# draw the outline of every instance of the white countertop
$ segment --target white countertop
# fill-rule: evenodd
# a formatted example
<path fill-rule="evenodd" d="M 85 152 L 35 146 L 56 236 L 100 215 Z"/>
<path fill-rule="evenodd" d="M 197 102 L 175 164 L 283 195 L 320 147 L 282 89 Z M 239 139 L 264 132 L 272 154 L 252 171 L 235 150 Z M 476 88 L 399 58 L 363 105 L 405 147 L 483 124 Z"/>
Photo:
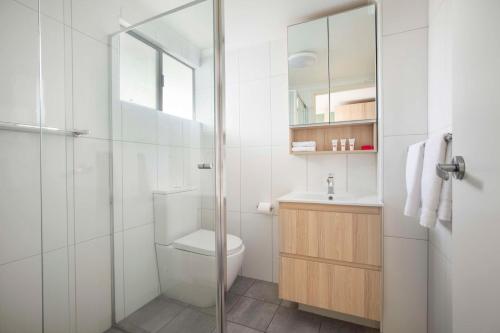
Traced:
<path fill-rule="evenodd" d="M 340 205 L 364 206 L 379 207 L 383 207 L 383 202 L 375 195 L 360 195 L 345 193 L 334 194 L 332 198 L 326 193 L 306 192 L 291 192 L 277 199 L 280 202 L 303 203 L 312 203 L 319 204 Z"/>

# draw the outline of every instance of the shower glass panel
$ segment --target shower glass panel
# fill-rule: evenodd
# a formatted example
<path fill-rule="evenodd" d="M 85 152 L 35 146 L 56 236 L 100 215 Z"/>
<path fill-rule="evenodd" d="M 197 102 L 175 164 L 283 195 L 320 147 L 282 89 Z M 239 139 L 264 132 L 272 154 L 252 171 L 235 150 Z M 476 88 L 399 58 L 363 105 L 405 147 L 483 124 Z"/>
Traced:
<path fill-rule="evenodd" d="M 40 100 L 38 94 L 40 79 L 38 7 L 28 8 L 22 4 L 14 1 L 0 1 L 0 87 L 0 332 L 41 332 L 43 319 L 42 312 L 42 223 L 41 168 L 41 123 Z"/>
<path fill-rule="evenodd" d="M 214 58 L 213 1 L 197 1 L 123 31 L 112 38 L 112 147 L 114 282 L 114 318 L 117 326 L 129 332 L 213 332 L 216 327 L 217 263 L 215 253 L 215 194 L 214 143 Z M 205 168 L 197 167 L 204 162 Z"/>

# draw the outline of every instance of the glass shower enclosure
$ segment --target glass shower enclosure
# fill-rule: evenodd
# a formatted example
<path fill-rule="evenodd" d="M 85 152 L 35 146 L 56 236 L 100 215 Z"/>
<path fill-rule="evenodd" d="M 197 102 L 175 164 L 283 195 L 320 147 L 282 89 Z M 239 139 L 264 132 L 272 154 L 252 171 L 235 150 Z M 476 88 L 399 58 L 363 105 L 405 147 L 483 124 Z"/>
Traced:
<path fill-rule="evenodd" d="M 218 1 L 203 0 L 190 3 L 123 30 L 112 37 L 112 116 L 113 266 L 113 310 L 116 326 L 129 332 L 213 332 L 216 328 L 223 329 L 223 306 L 225 287 L 225 257 L 221 259 L 220 253 L 225 253 L 225 241 L 223 224 L 222 179 L 222 144 L 218 136 L 222 137 L 221 64 L 220 26 Z"/>

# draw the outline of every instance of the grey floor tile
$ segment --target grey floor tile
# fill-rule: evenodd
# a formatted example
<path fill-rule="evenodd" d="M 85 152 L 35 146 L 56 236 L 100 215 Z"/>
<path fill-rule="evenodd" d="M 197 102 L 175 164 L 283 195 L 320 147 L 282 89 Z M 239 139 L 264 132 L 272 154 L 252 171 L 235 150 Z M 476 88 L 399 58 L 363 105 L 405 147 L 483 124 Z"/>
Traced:
<path fill-rule="evenodd" d="M 228 315 L 228 321 L 252 328 L 257 330 L 264 331 L 268 326 L 278 308 L 277 305 L 242 296 L 234 306 Z"/>
<path fill-rule="evenodd" d="M 317 315 L 294 309 L 283 307 L 279 307 L 267 331 L 270 333 L 318 333 L 321 325 L 321 317 Z"/>
<path fill-rule="evenodd" d="M 255 280 L 254 279 L 241 276 L 238 276 L 233 284 L 233 285 L 230 290 L 230 292 L 240 295 L 244 295 L 250 287 L 254 284 Z"/>
<path fill-rule="evenodd" d="M 278 285 L 274 283 L 264 281 L 256 280 L 253 285 L 249 288 L 245 294 L 245 296 L 253 298 L 272 303 L 279 304 L 281 301 L 278 296 Z"/>
<path fill-rule="evenodd" d="M 109 329 L 102 333 L 124 333 L 123 331 L 113 327 Z"/>
<path fill-rule="evenodd" d="M 135 327 L 143 330 L 146 332 L 155 332 L 164 326 L 182 311 L 186 306 L 182 303 L 160 296 L 130 315 L 119 323 L 120 326 L 130 331 Z M 134 330 L 133 333 L 138 330 Z M 138 333 L 142 333 L 140 330 Z"/>
<path fill-rule="evenodd" d="M 129 333 L 151 333 L 141 328 L 136 326 L 130 322 L 122 320 L 118 324 L 118 326 L 126 332 Z"/>
<path fill-rule="evenodd" d="M 282 300 L 280 304 L 280 306 L 290 308 L 297 309 L 298 307 L 298 303 L 286 300 Z"/>
<path fill-rule="evenodd" d="M 165 326 L 158 331 L 158 333 L 210 333 L 214 330 L 216 325 L 215 316 L 209 315 L 191 308 L 186 308 L 178 315 Z"/>
<path fill-rule="evenodd" d="M 226 304 L 225 302 L 226 308 L 226 313 L 229 313 L 233 307 L 237 304 L 238 300 L 242 297 L 240 295 L 230 292 L 229 291 L 226 295 Z"/>
<path fill-rule="evenodd" d="M 378 329 L 370 328 L 334 319 L 324 318 L 321 324 L 320 333 L 375 333 L 380 331 Z"/>
<path fill-rule="evenodd" d="M 233 323 L 229 322 L 227 324 L 228 333 L 261 333 L 261 331 L 258 331 L 248 327 Z"/>
<path fill-rule="evenodd" d="M 228 292 L 227 294 L 226 292 L 226 304 L 225 302 L 226 308 L 226 313 L 228 313 L 236 303 L 241 296 L 233 293 L 232 292 Z M 207 314 L 213 315 L 215 316 L 216 307 L 215 306 L 209 307 L 199 307 L 191 306 L 194 308 L 198 310 Z"/>

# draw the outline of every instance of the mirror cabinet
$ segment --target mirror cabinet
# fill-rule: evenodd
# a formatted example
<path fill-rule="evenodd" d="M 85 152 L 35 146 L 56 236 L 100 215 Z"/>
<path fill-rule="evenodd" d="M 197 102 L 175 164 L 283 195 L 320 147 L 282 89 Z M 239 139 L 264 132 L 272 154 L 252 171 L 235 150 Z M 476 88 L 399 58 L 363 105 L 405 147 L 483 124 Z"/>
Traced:
<path fill-rule="evenodd" d="M 359 153 L 376 152 L 377 124 L 377 104 L 376 17 L 375 4 L 366 6 L 288 27 L 288 51 L 289 111 L 291 151 L 293 142 L 315 141 L 315 151 L 306 153 L 328 152 Z M 353 150 L 340 151 L 340 140 L 354 138 L 355 146 Z M 336 151 L 332 140 L 338 140 L 338 147 Z"/>

